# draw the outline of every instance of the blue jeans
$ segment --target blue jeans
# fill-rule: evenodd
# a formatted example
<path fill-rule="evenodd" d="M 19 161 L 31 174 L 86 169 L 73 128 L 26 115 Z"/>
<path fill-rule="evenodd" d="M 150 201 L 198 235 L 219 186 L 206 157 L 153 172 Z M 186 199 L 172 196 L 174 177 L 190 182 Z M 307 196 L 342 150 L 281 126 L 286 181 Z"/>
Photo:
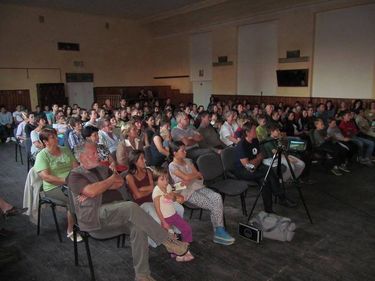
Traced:
<path fill-rule="evenodd" d="M 370 159 L 373 153 L 374 149 L 374 142 L 368 139 L 367 139 L 360 137 L 356 136 L 352 138 L 352 140 L 359 148 L 359 154 L 361 157 Z"/>

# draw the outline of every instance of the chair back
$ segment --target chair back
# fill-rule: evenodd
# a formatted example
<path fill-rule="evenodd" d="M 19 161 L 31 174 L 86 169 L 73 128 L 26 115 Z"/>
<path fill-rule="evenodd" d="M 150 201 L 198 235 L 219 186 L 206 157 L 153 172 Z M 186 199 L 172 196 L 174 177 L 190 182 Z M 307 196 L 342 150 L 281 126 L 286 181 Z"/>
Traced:
<path fill-rule="evenodd" d="M 146 165 L 150 166 L 152 161 L 152 159 L 151 146 L 147 145 L 149 146 L 144 146 L 143 149 L 144 149 L 144 153 L 146 164 Z"/>
<path fill-rule="evenodd" d="M 235 147 L 227 147 L 221 151 L 221 159 L 224 170 L 226 176 L 230 178 L 235 178 L 233 171 L 235 170 L 235 166 L 236 156 Z"/>
<path fill-rule="evenodd" d="M 64 141 L 64 147 L 66 147 L 72 150 L 70 146 L 68 141 L 70 132 L 74 131 L 70 128 L 70 125 L 65 132 L 64 135 L 63 143 Z"/>
<path fill-rule="evenodd" d="M 220 157 L 217 153 L 208 153 L 200 156 L 197 160 L 197 165 L 199 170 L 202 174 L 205 181 L 211 181 L 215 180 L 220 177 L 223 178 L 224 174 L 224 171 Z"/>

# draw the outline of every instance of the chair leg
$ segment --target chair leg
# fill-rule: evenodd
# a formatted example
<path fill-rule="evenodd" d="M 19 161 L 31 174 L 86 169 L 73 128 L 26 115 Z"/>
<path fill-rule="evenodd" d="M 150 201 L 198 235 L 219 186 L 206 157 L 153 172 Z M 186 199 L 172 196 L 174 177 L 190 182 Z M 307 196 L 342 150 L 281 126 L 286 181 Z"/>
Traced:
<path fill-rule="evenodd" d="M 190 215 L 189 220 L 191 220 L 193 215 L 194 210 L 192 209 L 190 209 Z"/>
<path fill-rule="evenodd" d="M 245 196 L 245 192 L 240 195 L 241 199 L 242 211 L 244 216 L 247 216 L 247 212 L 245 198 L 246 194 Z"/>
<path fill-rule="evenodd" d="M 40 201 L 39 200 L 38 211 L 37 226 L 37 233 L 38 237 L 40 233 L 40 223 L 41 209 L 41 205 L 42 205 Z"/>
<path fill-rule="evenodd" d="M 21 165 L 23 165 L 23 161 L 22 148 L 20 145 L 18 150 L 19 150 L 20 157 Z"/>
<path fill-rule="evenodd" d="M 73 231 L 74 245 L 74 254 L 75 266 L 78 266 L 79 265 L 78 258 L 78 254 L 77 239 L 77 234 L 76 229 L 77 228 L 73 227 Z"/>
<path fill-rule="evenodd" d="M 117 236 L 117 248 L 120 248 L 120 244 L 121 236 L 122 235 Z"/>
<path fill-rule="evenodd" d="M 95 277 L 93 265 L 90 251 L 88 237 L 84 236 L 86 237 L 83 237 L 85 245 L 88 261 L 90 270 L 91 278 L 92 281 L 95 281 Z"/>
<path fill-rule="evenodd" d="M 200 209 L 199 220 L 203 219 L 202 218 L 203 210 L 202 208 Z"/>
<path fill-rule="evenodd" d="M 122 234 L 122 245 L 121 245 L 123 249 L 125 246 L 126 234 Z"/>
<path fill-rule="evenodd" d="M 18 158 L 17 160 L 18 152 L 18 145 L 19 144 L 15 143 L 15 160 L 17 163 Z"/>
<path fill-rule="evenodd" d="M 56 215 L 55 207 L 56 206 L 52 204 L 51 207 L 53 215 L 53 216 L 55 223 L 57 234 L 60 242 L 62 242 L 62 239 L 58 223 Z"/>

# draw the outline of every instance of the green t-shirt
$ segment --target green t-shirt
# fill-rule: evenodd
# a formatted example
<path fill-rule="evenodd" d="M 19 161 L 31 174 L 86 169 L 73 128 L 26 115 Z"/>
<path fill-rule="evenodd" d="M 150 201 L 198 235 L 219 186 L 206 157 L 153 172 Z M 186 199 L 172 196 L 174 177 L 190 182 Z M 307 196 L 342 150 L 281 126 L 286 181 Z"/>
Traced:
<path fill-rule="evenodd" d="M 37 155 L 35 163 L 34 168 L 38 173 L 44 170 L 48 169 L 51 175 L 61 178 L 66 178 L 72 169 L 72 165 L 75 161 L 75 159 L 69 148 L 63 147 L 59 147 L 61 151 L 61 156 L 54 156 L 50 154 L 46 148 L 40 151 Z M 56 185 L 43 181 L 43 191 L 49 191 L 55 188 Z"/>
<path fill-rule="evenodd" d="M 268 132 L 266 127 L 264 126 L 257 126 L 256 131 L 257 137 L 260 142 L 265 140 L 268 136 Z"/>

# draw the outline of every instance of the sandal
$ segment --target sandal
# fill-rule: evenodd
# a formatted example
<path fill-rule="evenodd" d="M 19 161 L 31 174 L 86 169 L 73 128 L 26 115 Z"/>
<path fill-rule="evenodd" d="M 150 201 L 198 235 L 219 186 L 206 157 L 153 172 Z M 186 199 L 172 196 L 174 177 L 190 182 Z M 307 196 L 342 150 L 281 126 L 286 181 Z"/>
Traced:
<path fill-rule="evenodd" d="M 13 206 L 12 208 L 4 212 L 4 215 L 5 217 L 14 216 L 25 213 L 28 209 L 29 208 L 21 208 L 15 207 Z"/>
<path fill-rule="evenodd" d="M 69 232 L 71 233 L 67 233 L 67 238 L 68 238 L 72 241 L 74 242 L 74 239 L 73 232 Z M 83 240 L 80 234 L 78 232 L 76 235 L 76 239 L 78 243 L 83 241 Z"/>
<path fill-rule="evenodd" d="M 189 250 L 184 256 L 177 256 L 176 259 L 177 262 L 188 262 L 194 259 L 194 257 L 190 252 Z"/>

